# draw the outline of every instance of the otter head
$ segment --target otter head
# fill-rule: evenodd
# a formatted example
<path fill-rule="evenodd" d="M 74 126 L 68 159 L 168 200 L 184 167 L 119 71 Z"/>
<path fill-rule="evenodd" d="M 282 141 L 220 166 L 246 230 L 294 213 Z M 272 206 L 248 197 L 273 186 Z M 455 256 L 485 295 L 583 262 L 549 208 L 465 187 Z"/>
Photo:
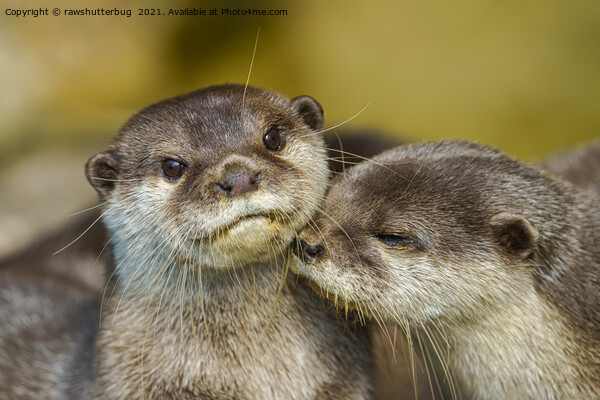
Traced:
<path fill-rule="evenodd" d="M 290 243 L 295 234 L 311 217 L 324 193 L 328 175 L 322 139 L 317 133 L 323 122 L 323 111 L 315 100 L 307 96 L 290 99 L 271 91 L 235 85 L 211 87 L 160 102 L 144 109 L 132 117 L 120 131 L 107 151 L 93 155 L 86 165 L 86 176 L 104 202 L 104 220 L 113 237 L 114 251 L 123 268 L 132 263 L 161 266 L 176 263 L 186 263 L 214 268 L 233 268 L 254 263 L 269 262 L 280 256 Z"/>
<path fill-rule="evenodd" d="M 438 318 L 476 318 L 518 291 L 527 287 L 536 259 L 539 235 L 534 220 L 541 207 L 529 190 L 537 185 L 535 172 L 498 152 L 478 145 L 460 142 L 439 142 L 402 147 L 385 152 L 368 162 L 355 166 L 333 180 L 322 210 L 300 234 L 293 269 L 310 280 L 320 293 L 343 306 L 355 307 L 373 318 L 410 321 L 419 325 Z"/>

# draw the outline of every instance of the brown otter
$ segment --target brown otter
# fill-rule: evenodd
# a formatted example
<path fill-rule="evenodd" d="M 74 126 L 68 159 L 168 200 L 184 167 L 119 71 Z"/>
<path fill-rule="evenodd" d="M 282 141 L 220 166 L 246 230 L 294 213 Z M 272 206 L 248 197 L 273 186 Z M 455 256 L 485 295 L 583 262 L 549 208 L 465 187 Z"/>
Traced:
<path fill-rule="evenodd" d="M 336 178 L 327 195 L 323 209 L 300 235 L 299 260 L 291 266 L 314 283 L 323 294 L 342 306 L 356 309 L 374 319 L 399 322 L 400 326 L 431 346 L 425 346 L 429 355 L 441 361 L 448 377 L 455 378 L 460 387 L 449 385 L 453 395 L 470 394 L 475 398 L 593 398 L 600 396 L 600 251 L 597 245 L 600 238 L 600 202 L 597 195 L 579 189 L 484 146 L 462 142 L 447 141 L 406 146 L 388 151 Z"/>
<path fill-rule="evenodd" d="M 108 237 L 100 223 L 94 223 L 102 214 L 95 208 L 33 243 L 24 250 L 0 260 L 0 355 L 0 384 L 6 397 L 13 399 L 30 399 L 50 396 L 63 399 L 90 398 L 89 390 L 93 377 L 93 343 L 98 326 L 100 303 L 106 283 L 106 279 L 112 272 L 109 251 L 105 246 Z M 325 134 L 326 145 L 332 149 L 329 158 L 331 171 L 342 171 L 341 161 L 349 163 L 360 161 L 360 157 L 372 156 L 399 143 L 381 139 L 371 131 L 341 132 L 344 152 L 361 155 L 357 159 L 347 154 L 340 156 L 340 138 L 330 131 Z M 63 251 L 53 254 L 80 236 L 82 232 L 86 233 Z M 385 343 L 381 343 L 380 353 L 386 356 Z M 412 385 L 402 388 L 412 393 Z M 403 374 L 396 374 L 389 379 L 395 380 Z M 378 369 L 388 368 L 387 362 Z"/>
<path fill-rule="evenodd" d="M 0 355 L 0 398 L 6 399 L 23 400 L 47 398 L 58 399 L 72 399 L 87 398 L 93 379 L 93 345 L 98 323 L 98 302 L 92 293 L 75 281 L 40 271 L 16 270 L 0 270 Z"/>
<path fill-rule="evenodd" d="M 88 398 L 93 376 L 93 345 L 99 322 L 100 301 L 105 284 L 104 270 L 104 260 L 98 260 L 105 238 L 105 233 L 99 223 L 88 230 L 84 240 L 75 242 L 69 249 L 54 256 L 52 254 L 75 238 L 95 220 L 96 216 L 76 220 L 52 234 L 37 241 L 21 253 L 15 254 L 0 261 L 0 378 L 1 398 L 26 400 L 42 398 L 71 399 Z"/>
<path fill-rule="evenodd" d="M 94 391 L 96 398 L 157 398 L 264 399 L 295 398 L 359 399 L 371 397 L 371 362 L 365 339 L 360 331 L 353 333 L 302 284 L 286 273 L 289 244 L 319 206 L 329 177 L 322 140 L 318 132 L 323 122 L 323 110 L 315 100 L 305 95 L 291 100 L 271 91 L 235 85 L 210 87 L 155 104 L 134 115 L 119 132 L 109 149 L 92 157 L 87 164 L 87 177 L 105 202 L 103 218 L 110 234 L 115 263 L 114 291 L 106 304 L 96 343 L 96 378 Z"/>
<path fill-rule="evenodd" d="M 540 163 L 540 167 L 547 172 L 561 178 L 573 183 L 584 189 L 600 193 L 600 138 L 588 144 L 557 154 L 546 159 Z"/>

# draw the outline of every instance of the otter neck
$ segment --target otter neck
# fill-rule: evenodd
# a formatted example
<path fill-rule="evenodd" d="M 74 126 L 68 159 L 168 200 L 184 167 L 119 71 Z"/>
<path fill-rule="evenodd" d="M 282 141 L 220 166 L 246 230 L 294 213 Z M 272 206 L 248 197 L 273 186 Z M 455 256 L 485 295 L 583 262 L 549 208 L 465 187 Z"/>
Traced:
<path fill-rule="evenodd" d="M 507 300 L 501 307 L 465 324 L 454 324 L 444 332 L 450 350 L 446 363 L 454 381 L 459 383 L 465 393 L 473 393 L 475 398 L 570 398 L 582 393 L 577 385 L 581 382 L 582 370 L 571 354 L 576 344 L 563 340 L 574 336 L 558 313 L 536 293 L 531 284 L 530 289 L 511 301 Z M 446 352 L 444 340 L 438 337 L 436 342 L 442 345 L 441 353 Z"/>
<path fill-rule="evenodd" d="M 172 251 L 157 251 L 158 245 L 150 244 L 141 250 L 131 251 L 129 246 L 120 246 L 124 241 L 117 241 L 113 251 L 116 265 L 116 285 L 115 290 L 123 296 L 140 298 L 155 297 L 163 293 L 172 295 L 162 300 L 175 299 L 203 303 L 212 299 L 222 301 L 237 293 L 256 294 L 259 289 L 271 297 L 278 290 L 287 270 L 287 257 L 283 254 L 267 254 L 264 261 L 248 263 L 228 268 L 202 265 L 197 260 L 173 256 Z"/>
<path fill-rule="evenodd" d="M 193 263 L 173 263 L 165 267 L 153 276 L 147 276 L 142 279 L 137 279 L 129 273 L 119 277 L 115 291 L 125 298 L 146 299 L 150 303 L 154 303 L 158 297 L 161 305 L 172 303 L 184 304 L 194 309 L 210 307 L 211 303 L 221 308 L 224 303 L 236 308 L 261 302 L 266 305 L 276 302 L 277 295 L 286 279 L 285 259 L 281 257 L 275 262 L 249 265 L 223 270 L 217 270 L 209 268 L 203 268 Z M 126 275 L 130 279 L 123 279 Z"/>
<path fill-rule="evenodd" d="M 284 277 L 280 273 L 282 264 L 266 264 L 247 266 L 228 271 L 211 271 L 201 276 L 201 284 L 191 284 L 190 275 L 180 275 L 187 278 L 187 287 L 182 284 L 184 278 L 161 277 L 162 285 L 152 289 L 145 285 L 117 283 L 117 288 L 103 314 L 103 323 L 96 343 L 100 350 L 98 391 L 102 392 L 104 387 L 118 386 L 123 395 L 116 398 L 141 398 L 140 393 L 146 393 L 145 398 L 192 398 L 181 395 L 211 390 L 206 396 L 197 395 L 193 398 L 248 398 L 275 399 L 292 397 L 297 398 L 318 398 L 317 391 L 324 381 L 331 379 L 332 363 L 323 368 L 324 355 L 332 350 L 333 342 L 340 339 L 339 335 L 330 333 L 336 329 L 336 321 L 313 301 L 308 290 L 300 286 L 294 287 L 295 280 L 291 273 Z M 155 392 L 168 387 L 172 395 Z M 336 349 L 336 357 L 344 357 Z"/>

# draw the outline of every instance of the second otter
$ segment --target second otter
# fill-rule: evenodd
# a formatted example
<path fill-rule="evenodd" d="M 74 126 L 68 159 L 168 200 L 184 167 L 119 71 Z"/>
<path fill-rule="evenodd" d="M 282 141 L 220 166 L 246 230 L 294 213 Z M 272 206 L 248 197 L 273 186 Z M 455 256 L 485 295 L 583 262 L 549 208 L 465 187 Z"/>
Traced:
<path fill-rule="evenodd" d="M 293 267 L 318 286 L 322 293 L 342 306 L 358 309 L 372 318 L 397 321 L 408 330 L 424 339 L 431 337 L 447 374 L 455 377 L 463 391 L 477 398 L 597 398 L 600 394 L 600 249 L 600 202 L 595 194 L 583 191 L 486 147 L 468 143 L 451 141 L 407 146 L 385 152 L 368 163 L 354 167 L 334 181 L 317 220 L 300 234 L 299 263 Z"/>

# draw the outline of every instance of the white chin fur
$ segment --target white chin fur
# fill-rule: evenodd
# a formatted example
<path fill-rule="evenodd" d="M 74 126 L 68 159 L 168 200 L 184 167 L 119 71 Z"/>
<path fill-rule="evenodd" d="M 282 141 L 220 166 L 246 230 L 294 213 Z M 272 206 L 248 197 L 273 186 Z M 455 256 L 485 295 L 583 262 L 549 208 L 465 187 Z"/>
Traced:
<path fill-rule="evenodd" d="M 279 256 L 285 254 L 294 234 L 288 227 L 284 228 L 279 221 L 271 221 L 268 217 L 258 216 L 242 220 L 222 234 L 218 236 L 209 243 L 197 243 L 200 253 L 200 261 L 203 266 L 218 268 L 229 268 L 246 265 L 249 261 L 258 262 L 265 262 L 274 261 Z"/>

